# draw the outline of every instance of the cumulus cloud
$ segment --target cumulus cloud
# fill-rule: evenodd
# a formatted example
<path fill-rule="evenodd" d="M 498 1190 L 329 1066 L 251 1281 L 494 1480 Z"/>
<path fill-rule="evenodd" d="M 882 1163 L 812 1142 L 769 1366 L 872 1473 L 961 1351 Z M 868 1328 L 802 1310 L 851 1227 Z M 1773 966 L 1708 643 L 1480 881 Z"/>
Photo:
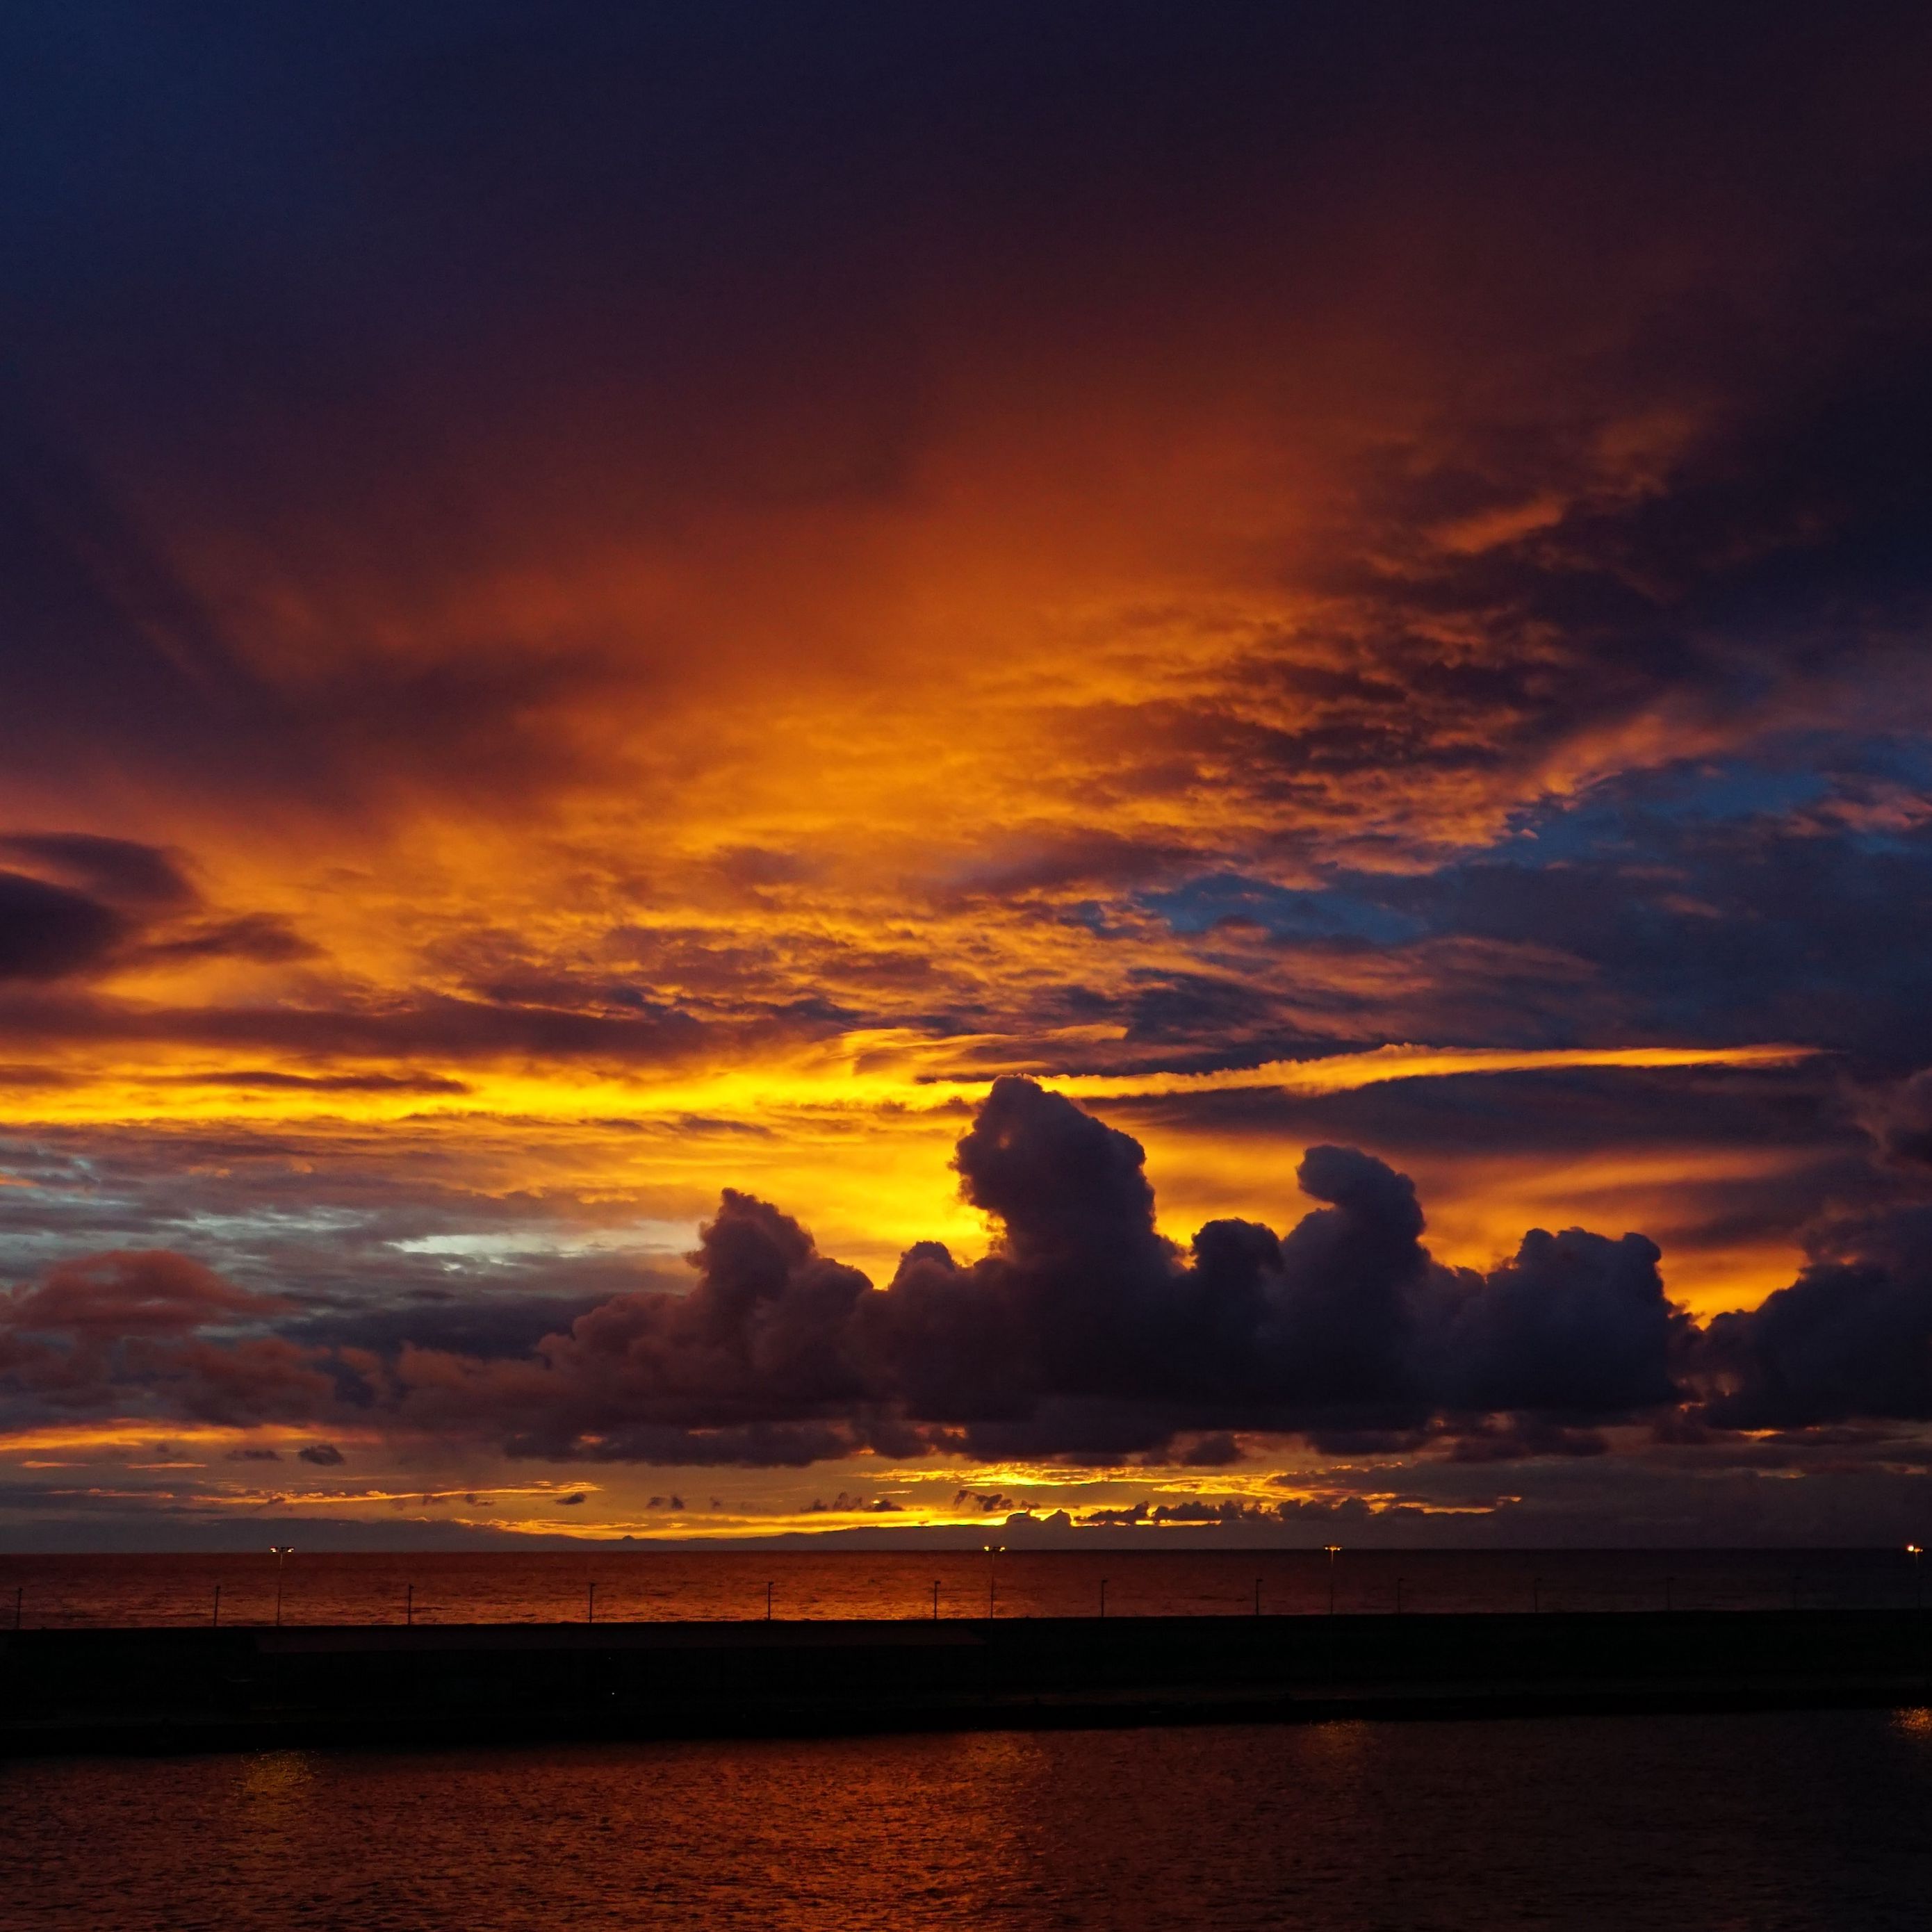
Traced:
<path fill-rule="evenodd" d="M 1820 1232 L 1805 1273 L 1756 1310 L 1698 1327 L 1666 1297 L 1657 1246 L 1642 1234 L 1531 1229 L 1513 1255 L 1485 1271 L 1444 1266 L 1426 1247 L 1424 1212 L 1409 1179 L 1361 1150 L 1324 1144 L 1307 1150 L 1296 1177 L 1316 1205 L 1281 1234 L 1258 1221 L 1213 1221 L 1183 1250 L 1159 1233 L 1141 1147 L 1065 1096 L 1010 1076 L 996 1083 L 955 1153 L 962 1191 L 997 1230 L 987 1254 L 965 1264 L 937 1243 L 916 1244 L 884 1288 L 818 1250 L 806 1228 L 770 1203 L 729 1188 L 700 1234 L 690 1291 L 622 1293 L 547 1328 L 541 1300 L 518 1300 L 502 1334 L 428 1315 L 419 1336 L 400 1317 L 381 1348 L 363 1325 L 304 1317 L 169 1252 L 112 1253 L 62 1266 L 0 1299 L 0 1375 L 16 1396 L 62 1408 L 114 1408 L 230 1420 L 355 1419 L 422 1436 L 493 1439 L 511 1454 L 566 1461 L 798 1466 L 860 1452 L 1224 1465 L 1240 1456 L 1242 1434 L 1300 1435 L 1333 1454 L 1436 1453 L 1468 1463 L 1603 1456 L 1618 1421 L 1670 1415 L 1670 1436 L 1932 1416 L 1932 1208 L 1876 1210 Z M 957 1503 L 994 1514 L 1019 1507 L 1005 1491 L 962 1490 Z M 298 1452 L 308 1463 L 334 1467 L 341 1452 L 323 1441 Z M 831 1508 L 880 1508 L 843 1492 Z"/>
<path fill-rule="evenodd" d="M 1748 1314 L 1719 1316 L 1700 1340 L 1700 1364 L 1721 1386 L 1702 1414 L 1718 1427 L 1786 1430 L 1858 1419 L 1932 1420 L 1932 1206 L 1890 1208 L 1826 1227 L 1814 1238 L 1813 1256 L 1798 1279 Z"/>

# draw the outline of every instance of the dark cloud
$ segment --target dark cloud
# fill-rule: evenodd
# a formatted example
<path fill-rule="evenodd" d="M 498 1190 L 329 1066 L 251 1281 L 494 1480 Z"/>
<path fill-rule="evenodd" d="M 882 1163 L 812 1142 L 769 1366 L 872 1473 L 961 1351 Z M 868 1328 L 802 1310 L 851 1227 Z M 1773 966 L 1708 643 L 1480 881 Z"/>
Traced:
<path fill-rule="evenodd" d="M 124 916 L 81 892 L 22 874 L 0 871 L 0 981 L 59 980 L 104 964 L 134 928 Z"/>
<path fill-rule="evenodd" d="M 1004 1514 L 1022 1508 L 1018 1500 L 1000 1491 L 981 1492 L 962 1489 L 955 1496 L 952 1506 L 956 1510 L 970 1508 L 982 1514 Z"/>
<path fill-rule="evenodd" d="M 1521 1411 L 1598 1415 L 1669 1402 L 1676 1394 L 1670 1367 L 1689 1321 L 1667 1300 L 1659 1270 L 1660 1250 L 1642 1234 L 1628 1234 L 1615 1240 L 1574 1228 L 1553 1235 L 1540 1229 L 1526 1233 L 1516 1256 L 1481 1276 L 1467 1271 L 1443 1272 L 1422 1320 L 1428 1382 L 1442 1407 L 1477 1412 Z"/>
<path fill-rule="evenodd" d="M 62 990 L 0 998 L 0 1040 L 30 1044 L 170 1042 L 256 1054 L 284 1052 L 298 1057 L 488 1059 L 526 1054 L 552 1060 L 598 1059 L 646 1064 L 678 1064 L 711 1054 L 826 1036 L 838 1029 L 820 1013 L 753 1014 L 713 1020 L 674 1009 L 638 1012 L 465 998 L 418 992 L 376 1006 L 347 998 L 316 1004 L 138 1006 Z"/>
<path fill-rule="evenodd" d="M 1565 1427 L 1540 1418 L 1518 1414 L 1499 1426 L 1486 1423 L 1458 1430 L 1448 1450 L 1452 1462 L 1480 1464 L 1556 1456 L 1598 1456 L 1608 1454 L 1611 1444 L 1601 1432 Z"/>
<path fill-rule="evenodd" d="M 1748 1313 L 1718 1316 L 1700 1343 L 1699 1366 L 1722 1385 L 1702 1415 L 1718 1427 L 1791 1430 L 1859 1418 L 1932 1420 L 1932 1207 L 1916 1205 L 1871 1214 L 1822 1229 L 1814 1237 L 1812 1258 L 1797 1280 Z"/>
<path fill-rule="evenodd" d="M 902 1506 L 889 1498 L 867 1498 L 862 1495 L 842 1490 L 831 1501 L 814 1497 L 806 1507 L 807 1514 L 895 1514 L 902 1512 Z"/>
<path fill-rule="evenodd" d="M 147 908 L 176 908 L 194 904 L 200 897 L 177 855 L 162 848 L 126 839 L 75 832 L 16 832 L 0 835 L 0 854 L 19 859 L 80 889 L 118 904 Z"/>
<path fill-rule="evenodd" d="M 446 1076 L 406 1072 L 307 1075 L 269 1070 L 239 1068 L 231 1070 L 171 1076 L 176 1084 L 225 1088 L 242 1090 L 340 1093 L 418 1093 L 433 1094 L 462 1094 L 471 1090 L 466 1083 Z"/>
<path fill-rule="evenodd" d="M 142 958 L 160 962 L 232 958 L 272 965 L 320 957 L 319 950 L 298 934 L 286 920 L 268 914 L 252 914 L 196 922 L 150 940 L 142 949 Z"/>
<path fill-rule="evenodd" d="M 1932 1070 L 1922 1070 L 1901 1081 L 1861 1096 L 1860 1118 L 1886 1159 L 1910 1170 L 1932 1169 Z"/>
<path fill-rule="evenodd" d="M 1895 1070 L 1932 1058 L 1932 1035 L 1915 993 L 1932 935 L 1932 833 L 1920 826 L 1881 837 L 1840 828 L 1821 830 L 1802 812 L 1754 811 L 1731 818 L 1676 824 L 1634 808 L 1552 834 L 1552 852 L 1526 848 L 1520 862 L 1472 862 L 1428 880 L 1396 884 L 1380 896 L 1425 914 L 1437 932 L 1567 953 L 1588 971 L 1567 1024 L 1553 1006 L 1542 1038 L 1554 1045 L 1580 1038 L 1670 1036 L 1715 1042 L 1786 1038 L 1844 1047 Z M 1747 797 L 1759 775 L 1743 770 L 1728 776 Z M 1687 784 L 1683 803 L 1695 814 L 1700 788 Z M 1723 800 L 1722 782 L 1711 776 L 1702 788 Z"/>
<path fill-rule="evenodd" d="M 324 1442 L 307 1445 L 298 1451 L 298 1460 L 320 1467 L 335 1467 L 341 1466 L 345 1460 L 343 1453 L 332 1444 Z"/>
<path fill-rule="evenodd" d="M 526 1358 L 546 1337 L 568 1331 L 575 1322 L 604 1305 L 608 1296 L 523 1293 L 484 1290 L 402 1306 L 363 1306 L 320 1313 L 280 1329 L 288 1339 L 318 1348 L 367 1352 L 391 1360 L 406 1348 L 452 1354 L 478 1360 Z"/>
<path fill-rule="evenodd" d="M 1090 1526 L 1136 1528 L 1166 1524 L 1244 1528 L 1292 1520 L 1296 1513 L 1292 1504 L 1272 1504 L 1227 1497 L 1211 1501 L 1191 1498 L 1177 1502 L 1155 1502 L 1144 1499 L 1130 1505 L 1099 1508 L 1084 1514 L 1081 1521 Z"/>
<path fill-rule="evenodd" d="M 0 870 L 0 980 L 62 980 L 111 966 L 233 958 L 274 964 L 314 957 L 316 950 L 279 918 L 262 914 L 209 915 L 172 854 L 134 842 L 73 832 L 0 835 L 0 854 L 9 854 L 50 878 Z"/>

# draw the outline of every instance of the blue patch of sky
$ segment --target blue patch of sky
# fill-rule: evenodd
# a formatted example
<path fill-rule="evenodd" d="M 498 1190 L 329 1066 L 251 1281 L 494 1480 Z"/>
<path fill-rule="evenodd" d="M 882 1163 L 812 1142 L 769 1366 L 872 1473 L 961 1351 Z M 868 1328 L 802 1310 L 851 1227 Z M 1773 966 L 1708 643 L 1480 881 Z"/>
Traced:
<path fill-rule="evenodd" d="M 1664 818 L 1683 826 L 1780 818 L 1820 802 L 1832 788 L 1830 777 L 1815 768 L 1771 766 L 1742 760 L 1672 767 L 1619 778 L 1596 788 L 1578 801 L 1551 802 L 1523 814 L 1486 859 L 1535 866 L 1628 856 L 1641 844 L 1644 823 Z"/>
<path fill-rule="evenodd" d="M 1932 742 L 1918 734 L 1858 735 L 1796 734 L 1756 758 L 1681 764 L 1610 779 L 1580 799 L 1540 806 L 1523 814 L 1494 846 L 1468 856 L 1468 862 L 1537 867 L 1641 863 L 1662 822 L 1682 827 L 1780 821 L 1810 810 L 1836 794 L 1889 785 L 1932 794 Z M 1135 903 L 1184 935 L 1205 933 L 1225 919 L 1247 919 L 1282 939 L 1352 940 L 1396 944 L 1423 936 L 1436 922 L 1416 906 L 1416 881 L 1372 874 L 1339 872 L 1324 886 L 1296 890 L 1226 870 L 1204 874 L 1172 888 L 1138 896 Z M 1862 849 L 1898 845 L 1900 835 L 1887 830 L 1838 829 L 1833 836 Z M 1083 922 L 1103 933 L 1106 914 L 1096 905 Z M 1454 862 L 1434 875 L 1447 884 L 1460 868 Z"/>
<path fill-rule="evenodd" d="M 1178 933 L 1201 934 L 1226 918 L 1246 919 L 1283 938 L 1362 939 L 1394 944 L 1419 936 L 1426 929 L 1424 920 L 1376 900 L 1364 880 L 1311 890 L 1285 888 L 1236 874 L 1218 873 L 1192 880 L 1172 890 L 1142 895 L 1138 903 L 1164 920 Z"/>
<path fill-rule="evenodd" d="M 1684 826 L 1780 820 L 1822 804 L 1836 793 L 1857 794 L 1874 785 L 1932 793 L 1932 742 L 1915 734 L 1795 734 L 1751 758 L 1682 763 L 1606 780 L 1577 800 L 1551 802 L 1523 814 L 1486 859 L 1534 865 L 1628 856 L 1641 848 L 1645 827 L 1662 818 Z M 1858 845 L 1875 847 L 1895 842 L 1895 834 L 1874 830 L 1841 833 Z"/>

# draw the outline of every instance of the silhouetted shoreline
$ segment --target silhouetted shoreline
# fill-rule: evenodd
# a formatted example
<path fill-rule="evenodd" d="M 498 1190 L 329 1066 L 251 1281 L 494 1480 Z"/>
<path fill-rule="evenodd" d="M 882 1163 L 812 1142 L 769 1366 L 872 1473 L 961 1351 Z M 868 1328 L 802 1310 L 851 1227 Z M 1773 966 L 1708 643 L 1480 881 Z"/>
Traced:
<path fill-rule="evenodd" d="M 0 1634 L 0 1756 L 329 1747 L 436 1747 L 502 1742 L 1388 1719 L 1912 1706 L 1932 1700 L 1932 1617 L 1912 1610 L 1448 1616 L 1229 1616 L 343 1627 L 28 1630 Z"/>

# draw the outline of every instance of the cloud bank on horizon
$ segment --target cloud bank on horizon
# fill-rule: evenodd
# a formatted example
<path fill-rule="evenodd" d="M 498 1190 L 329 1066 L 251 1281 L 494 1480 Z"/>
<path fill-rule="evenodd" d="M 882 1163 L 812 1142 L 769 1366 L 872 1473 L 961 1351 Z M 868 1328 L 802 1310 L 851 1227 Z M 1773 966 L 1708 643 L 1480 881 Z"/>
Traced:
<path fill-rule="evenodd" d="M 17 10 L 2 24 L 9 348 L 0 419 L 0 1522 L 122 1537 L 266 1508 L 557 1510 L 532 1462 L 596 1464 L 571 1524 L 661 1523 L 653 1492 L 740 1526 L 801 1520 L 824 1457 L 958 1492 L 1240 1510 L 1282 1495 L 1495 1521 L 1502 1506 L 1630 1533 L 1890 1534 L 1924 1510 L 1925 1082 L 1932 1065 L 1932 519 L 1931 26 L 1905 4 L 1458 8 L 736 8 L 732 19 L 505 2 L 453 10 L 261 8 L 221 22 L 132 5 Z M 1037 1174 L 1001 1167 L 1000 1121 L 1033 1148 Z M 682 1478 L 710 1446 L 721 1508 Z M 1302 1150 L 1305 1218 L 1276 1208 Z"/>
<path fill-rule="evenodd" d="M 1755 1309 L 1700 1324 L 1665 1294 L 1657 1246 L 1641 1234 L 1529 1230 L 1513 1256 L 1485 1271 L 1446 1266 L 1429 1253 L 1413 1182 L 1370 1154 L 1330 1144 L 1306 1150 L 1295 1180 L 1318 1206 L 1283 1234 L 1250 1220 L 1210 1221 L 1183 1250 L 1159 1234 L 1141 1145 L 1060 1095 L 1013 1076 L 998 1080 L 955 1152 L 962 1192 L 995 1229 L 989 1252 L 963 1265 L 939 1242 L 915 1244 L 884 1288 L 819 1250 L 802 1224 L 768 1202 L 728 1187 L 689 1257 L 694 1286 L 621 1294 L 578 1312 L 538 1302 L 514 1312 L 560 1324 L 538 1336 L 471 1329 L 439 1346 L 380 1315 L 321 1321 L 169 1251 L 112 1252 L 64 1263 L 0 1299 L 0 1358 L 20 1440 L 33 1447 L 100 1445 L 198 1427 L 230 1439 L 229 1460 L 280 1460 L 260 1432 L 359 1438 L 410 1460 L 478 1449 L 511 1462 L 790 1468 L 862 1457 L 904 1471 L 929 1458 L 975 1466 L 1229 1471 L 1295 1439 L 1321 1454 L 1486 1466 L 1700 1446 L 1862 1448 L 1874 1460 L 1913 1455 L 1916 1426 L 1932 1420 L 1932 1204 L 1875 1210 L 1822 1233 L 1803 1274 Z M 1251 1477 L 1221 1499 L 1237 1524 L 1294 1520 L 1294 1504 L 1256 1505 Z M 296 1449 L 297 1460 L 334 1469 L 348 1460 L 332 1438 Z M 838 1514 L 904 1513 L 903 1504 L 844 1497 Z"/>

